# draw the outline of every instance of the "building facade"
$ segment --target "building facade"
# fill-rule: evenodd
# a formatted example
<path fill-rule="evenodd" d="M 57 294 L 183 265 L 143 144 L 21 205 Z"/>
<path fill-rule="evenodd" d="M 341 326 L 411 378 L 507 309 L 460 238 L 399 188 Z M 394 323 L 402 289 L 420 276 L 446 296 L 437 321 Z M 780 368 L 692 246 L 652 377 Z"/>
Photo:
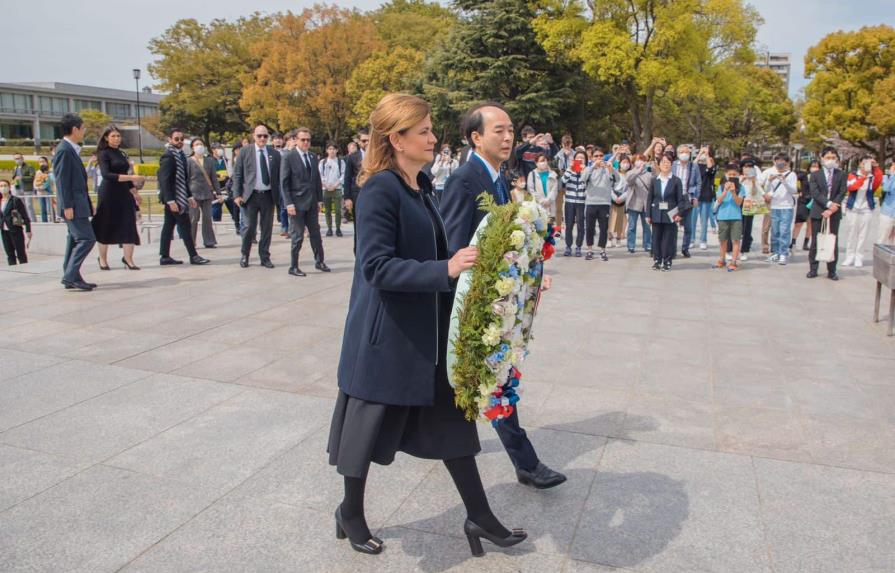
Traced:
<path fill-rule="evenodd" d="M 64 113 L 77 113 L 87 109 L 95 109 L 107 114 L 116 122 L 124 125 L 136 123 L 138 108 L 136 91 L 131 91 L 53 82 L 45 83 L 0 83 L 0 136 L 5 140 L 25 139 L 34 140 L 35 145 L 60 139 L 61 135 L 59 121 Z M 162 95 L 152 93 L 147 87 L 139 95 L 139 111 L 140 117 L 158 114 Z"/>
<path fill-rule="evenodd" d="M 791 62 L 791 54 L 787 53 L 779 53 L 766 52 L 757 54 L 756 63 L 757 66 L 767 68 L 773 71 L 781 78 L 788 94 L 790 86 Z"/>

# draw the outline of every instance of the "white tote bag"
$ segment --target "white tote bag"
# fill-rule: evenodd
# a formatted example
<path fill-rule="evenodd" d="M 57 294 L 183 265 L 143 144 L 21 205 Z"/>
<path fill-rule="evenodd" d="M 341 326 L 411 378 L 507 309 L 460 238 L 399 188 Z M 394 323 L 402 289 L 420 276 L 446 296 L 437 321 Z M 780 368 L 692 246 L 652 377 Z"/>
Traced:
<path fill-rule="evenodd" d="M 829 218 L 823 218 L 821 229 L 817 236 L 817 241 L 816 262 L 830 262 L 834 261 L 836 257 L 837 239 L 836 235 L 829 231 Z"/>

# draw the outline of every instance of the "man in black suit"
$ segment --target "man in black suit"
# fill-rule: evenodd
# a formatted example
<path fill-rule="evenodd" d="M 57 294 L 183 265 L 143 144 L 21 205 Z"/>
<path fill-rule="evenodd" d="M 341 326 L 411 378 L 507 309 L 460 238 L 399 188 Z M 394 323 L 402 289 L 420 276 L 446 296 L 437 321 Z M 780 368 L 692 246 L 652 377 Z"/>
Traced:
<path fill-rule="evenodd" d="M 93 206 L 88 194 L 87 174 L 79 155 L 86 129 L 80 116 L 73 114 L 65 114 L 61 120 L 63 140 L 58 146 L 53 159 L 53 167 L 57 189 L 57 201 L 59 209 L 63 212 L 68 234 L 63 265 L 64 273 L 61 281 L 65 288 L 89 291 L 95 288 L 97 284 L 85 282 L 80 272 L 80 267 L 96 242 L 90 219 L 93 214 Z"/>
<path fill-rule="evenodd" d="M 319 159 L 314 153 L 310 152 L 311 134 L 310 129 L 302 127 L 295 131 L 295 149 L 283 156 L 281 188 L 282 195 L 281 202 L 285 206 L 289 219 L 289 232 L 291 239 L 291 265 L 288 274 L 300 277 L 307 276 L 298 266 L 299 255 L 303 243 L 305 228 L 307 227 L 315 262 L 315 268 L 323 272 L 331 272 L 324 260 L 324 254 L 319 222 L 319 206 L 323 200 L 322 182 L 318 167 Z"/>
<path fill-rule="evenodd" d="M 198 254 L 193 241 L 189 208 L 197 209 L 197 204 L 189 189 L 188 178 L 187 158 L 182 150 L 184 138 L 183 131 L 179 128 L 169 130 L 165 154 L 160 157 L 158 174 L 159 197 L 164 206 L 164 221 L 160 238 L 160 265 L 172 265 L 183 264 L 170 256 L 170 250 L 175 225 L 189 255 L 190 263 L 196 265 L 206 265 L 209 261 Z"/>
<path fill-rule="evenodd" d="M 837 236 L 834 260 L 827 263 L 828 278 L 835 281 L 839 279 L 836 269 L 838 258 L 838 232 L 842 216 L 841 207 L 847 191 L 847 175 L 845 171 L 838 169 L 839 157 L 838 151 L 832 147 L 828 147 L 823 150 L 821 158 L 822 164 L 821 169 L 811 174 L 809 178 L 810 197 L 814 201 L 809 215 L 812 220 L 811 231 L 812 239 L 809 255 L 810 269 L 806 278 L 817 278 L 819 265 L 816 259 L 817 251 L 817 236 L 820 230 L 823 219 L 828 219 L 829 231 Z"/>
<path fill-rule="evenodd" d="M 465 164 L 458 168 L 446 182 L 440 209 L 443 217 L 448 237 L 449 252 L 453 253 L 468 246 L 485 213 L 478 208 L 478 196 L 484 192 L 489 192 L 498 204 L 504 204 L 510 201 L 510 186 L 501 172 L 501 164 L 508 160 L 513 150 L 514 129 L 509 115 L 501 105 L 496 103 L 486 103 L 475 107 L 467 113 L 463 122 L 463 132 L 468 142 L 475 150 Z M 566 476 L 549 468 L 540 461 L 529 439 L 518 421 L 518 404 L 512 415 L 498 424 L 496 430 L 516 469 L 517 478 L 520 483 L 542 489 L 553 487 L 566 481 Z M 545 288 L 549 287 L 549 277 L 545 277 Z"/>
<path fill-rule="evenodd" d="M 246 226 L 243 234 L 240 266 L 246 269 L 249 265 L 249 257 L 253 240 L 260 222 L 260 236 L 258 242 L 259 254 L 262 266 L 272 269 L 274 266 L 270 259 L 270 247 L 274 213 L 280 201 L 280 153 L 268 145 L 269 133 L 266 126 L 258 124 L 253 131 L 254 145 L 244 147 L 234 162 L 233 181 L 232 190 L 236 204 L 245 208 Z"/>
<path fill-rule="evenodd" d="M 365 127 L 358 130 L 357 142 L 358 140 L 358 150 L 346 156 L 346 167 L 344 175 L 344 205 L 349 211 L 353 211 L 353 205 L 356 200 L 360 189 L 357 183 L 357 179 L 361 171 L 363 161 L 370 138 L 369 132 Z"/>

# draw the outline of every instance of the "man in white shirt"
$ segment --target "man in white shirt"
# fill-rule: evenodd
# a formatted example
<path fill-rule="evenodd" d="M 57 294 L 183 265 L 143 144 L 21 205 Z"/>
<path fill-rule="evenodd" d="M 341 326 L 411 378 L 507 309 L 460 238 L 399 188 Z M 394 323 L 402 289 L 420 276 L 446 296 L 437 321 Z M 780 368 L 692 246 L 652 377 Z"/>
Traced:
<path fill-rule="evenodd" d="M 787 265 L 789 255 L 793 215 L 798 193 L 798 184 L 797 175 L 790 169 L 788 157 L 783 153 L 779 153 L 774 156 L 774 166 L 764 171 L 759 178 L 759 183 L 762 188 L 765 200 L 771 207 L 770 222 L 770 255 L 765 262 Z"/>
<path fill-rule="evenodd" d="M 343 199 L 343 180 L 346 167 L 344 160 L 338 157 L 338 149 L 335 143 L 330 142 L 326 147 L 327 157 L 320 161 L 319 167 L 323 190 L 323 202 L 327 227 L 326 237 L 333 237 L 332 220 L 335 216 L 336 237 L 342 237 L 341 226 Z"/>
<path fill-rule="evenodd" d="M 265 125 L 257 125 L 253 132 L 254 145 L 244 147 L 235 160 L 232 189 L 235 203 L 241 207 L 244 206 L 247 223 L 243 236 L 240 266 L 244 268 L 249 267 L 249 256 L 253 240 L 260 222 L 260 236 L 258 242 L 258 247 L 261 265 L 267 268 L 275 268 L 270 259 L 270 249 L 274 212 L 280 201 L 280 153 L 267 145 L 269 133 Z"/>

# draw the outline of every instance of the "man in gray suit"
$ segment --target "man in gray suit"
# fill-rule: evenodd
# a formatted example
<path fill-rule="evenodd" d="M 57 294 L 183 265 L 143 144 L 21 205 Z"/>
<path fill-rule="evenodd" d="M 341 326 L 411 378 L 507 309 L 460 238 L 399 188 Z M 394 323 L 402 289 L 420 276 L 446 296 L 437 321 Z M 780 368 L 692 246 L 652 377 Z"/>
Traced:
<path fill-rule="evenodd" d="M 299 255 L 303 242 L 305 228 L 307 227 L 315 260 L 315 268 L 323 272 L 331 272 L 325 262 L 319 220 L 319 206 L 323 199 L 322 183 L 318 166 L 319 158 L 310 151 L 311 133 L 309 129 L 302 127 L 295 131 L 295 149 L 283 156 L 281 190 L 282 188 L 282 202 L 286 207 L 289 218 L 289 231 L 291 239 L 291 265 L 289 271 L 290 275 L 302 277 L 307 275 L 298 267 Z"/>
<path fill-rule="evenodd" d="M 242 241 L 242 256 L 239 265 L 244 268 L 249 267 L 249 256 L 260 218 L 260 236 L 258 242 L 258 248 L 262 267 L 275 268 L 270 259 L 270 248 L 274 211 L 280 200 L 280 154 L 272 147 L 267 145 L 269 134 L 266 126 L 258 124 L 253 131 L 254 145 L 243 148 L 235 160 L 232 181 L 232 189 L 235 203 L 244 209 L 247 222 Z"/>
<path fill-rule="evenodd" d="M 66 289 L 92 290 L 98 285 L 84 281 L 80 271 L 80 267 L 96 242 L 90 219 L 94 212 L 88 193 L 87 182 L 87 174 L 79 155 L 86 129 L 80 116 L 73 114 L 65 114 L 61 119 L 63 139 L 57 147 L 53 160 L 53 168 L 56 182 L 58 207 L 63 212 L 68 231 L 67 243 L 63 263 L 64 274 L 61 281 Z"/>

